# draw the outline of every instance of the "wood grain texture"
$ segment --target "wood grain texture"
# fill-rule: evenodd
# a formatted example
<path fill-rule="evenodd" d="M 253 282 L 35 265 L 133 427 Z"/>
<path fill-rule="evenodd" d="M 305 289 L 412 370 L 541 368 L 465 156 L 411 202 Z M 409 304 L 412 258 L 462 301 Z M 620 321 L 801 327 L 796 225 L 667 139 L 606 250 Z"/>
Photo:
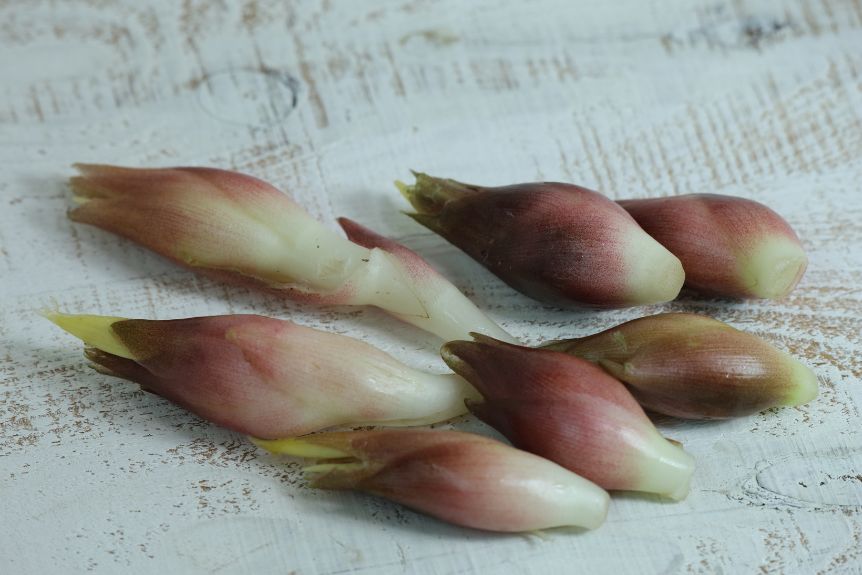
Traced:
<path fill-rule="evenodd" d="M 214 1 L 0 0 L 0 427 L 0 564 L 4 573 L 529 573 L 862 573 L 862 190 L 862 0 L 512 0 Z M 248 311 L 276 316 L 367 340 L 418 367 L 442 370 L 435 340 L 374 310 L 313 309 L 197 278 L 114 236 L 67 221 L 69 164 L 76 161 L 140 165 L 209 165 L 245 171 L 276 184 L 328 224 L 341 214 L 399 239 L 427 258 L 510 331 L 530 342 L 590 333 L 660 309 L 704 312 L 763 337 L 803 358 L 819 375 L 822 396 L 809 405 L 721 423 L 660 423 L 699 460 L 690 498 L 676 505 L 624 494 L 614 498 L 607 525 L 590 534 L 557 531 L 538 536 L 500 536 L 454 528 L 368 496 L 305 489 L 296 462 L 271 459 L 235 434 L 212 427 L 155 397 L 88 370 L 77 343 L 35 315 L 45 306 L 71 311 L 154 318 Z M 697 192 L 736 194 L 768 203 L 794 225 L 810 254 L 811 266 L 798 289 L 782 302 L 731 302 L 685 295 L 672 304 L 610 312 L 566 312 L 545 308 L 515 293 L 461 253 L 397 212 L 406 208 L 390 182 L 409 176 L 409 167 L 488 185 L 544 179 L 577 182 L 618 198 Z M 453 425 L 485 430 L 474 420 Z"/>

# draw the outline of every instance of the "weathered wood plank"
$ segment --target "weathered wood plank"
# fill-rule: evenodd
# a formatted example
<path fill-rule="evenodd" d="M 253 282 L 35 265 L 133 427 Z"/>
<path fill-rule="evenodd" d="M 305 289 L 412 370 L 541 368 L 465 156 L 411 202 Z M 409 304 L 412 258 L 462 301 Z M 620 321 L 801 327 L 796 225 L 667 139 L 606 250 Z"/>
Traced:
<path fill-rule="evenodd" d="M 860 351 L 862 320 L 862 2 L 857 0 L 587 1 L 441 0 L 174 2 L 0 1 L 0 299 L 0 562 L 9 573 L 92 572 L 545 573 L 571 569 L 592 573 L 862 573 L 862 361 Z M 264 313 L 365 339 L 419 367 L 442 370 L 434 339 L 372 310 L 314 309 L 200 279 L 108 234 L 67 222 L 69 164 L 76 160 L 141 165 L 207 164 L 242 170 L 274 182 L 330 225 L 339 214 L 355 218 L 419 251 L 512 332 L 531 342 L 585 334 L 662 309 L 701 311 L 762 336 L 808 361 L 821 378 L 822 396 L 810 405 L 722 423 L 660 422 L 666 434 L 684 442 L 699 463 L 691 497 L 675 505 L 627 495 L 615 498 L 607 525 L 593 533 L 552 532 L 540 537 L 497 536 L 458 529 L 363 495 L 314 492 L 303 487 L 297 464 L 266 457 L 237 435 L 208 425 L 157 398 L 89 371 L 76 345 L 34 314 L 41 307 L 155 318 L 238 312 Z M 600 313 L 546 309 L 517 294 L 455 249 L 397 213 L 405 207 L 390 184 L 411 167 L 489 185 L 536 179 L 575 181 L 619 198 L 710 191 L 748 196 L 773 206 L 795 226 L 811 255 L 811 268 L 798 289 L 781 303 L 729 302 L 687 295 L 668 305 Z M 454 426 L 488 431 L 467 418 Z"/>

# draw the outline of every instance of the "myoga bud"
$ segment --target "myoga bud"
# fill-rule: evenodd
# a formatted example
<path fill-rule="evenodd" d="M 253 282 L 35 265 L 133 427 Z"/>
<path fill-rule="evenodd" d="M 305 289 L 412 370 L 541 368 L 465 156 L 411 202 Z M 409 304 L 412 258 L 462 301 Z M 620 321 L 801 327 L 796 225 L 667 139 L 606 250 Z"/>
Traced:
<path fill-rule="evenodd" d="M 47 317 L 61 328 L 82 339 L 87 346 L 86 355 L 100 372 L 129 380 L 184 407 L 203 418 L 233 430 L 263 438 L 278 438 L 300 435 L 335 426 L 371 424 L 394 425 L 417 425 L 442 421 L 466 412 L 464 400 L 477 395 L 459 376 L 429 374 L 404 365 L 387 354 L 359 340 L 257 315 L 230 315 L 159 321 L 126 319 L 114 317 L 49 313 Z"/>
<path fill-rule="evenodd" d="M 347 240 L 325 227 L 284 194 L 259 179 L 233 172 L 204 168 L 136 169 L 97 165 L 77 165 L 81 175 L 70 180 L 78 206 L 68 214 L 72 220 L 97 226 L 136 242 L 176 262 L 213 277 L 276 291 L 298 300 L 324 304 L 378 306 L 445 339 L 465 337 L 470 330 L 512 339 L 417 255 L 407 251 L 390 251 L 395 242 L 369 249 Z M 469 311 L 470 326 L 452 323 L 449 306 L 455 304 Z M 425 277 L 434 277 L 431 283 L 423 283 Z"/>
<path fill-rule="evenodd" d="M 654 493 L 678 500 L 687 496 L 694 467 L 693 458 L 678 446 L 662 437 L 624 385 L 593 364 L 559 352 L 521 347 L 474 335 L 476 342 L 458 341 L 445 344 L 441 353 L 447 364 L 471 383 L 484 396 L 482 401 L 468 401 L 468 406 L 473 413 L 507 437 L 515 446 L 553 461 L 609 490 L 628 490 Z"/>
<path fill-rule="evenodd" d="M 355 489 L 381 496 L 454 524 L 485 530 L 509 532 L 529 531 L 562 526 L 578 526 L 592 529 L 602 524 L 606 516 L 609 498 L 606 492 L 591 482 L 547 460 L 483 436 L 453 431 L 412 430 L 384 430 L 318 434 L 296 439 L 255 442 L 268 451 L 324 461 L 305 469 L 314 487 L 329 489 Z"/>
<path fill-rule="evenodd" d="M 645 233 L 623 209 L 601 194 L 577 186 L 558 183 L 533 183 L 491 188 L 470 185 L 417 173 L 415 185 L 397 184 L 417 212 L 410 216 L 464 251 L 516 289 L 537 300 L 554 305 L 579 305 L 610 308 L 662 302 L 674 299 L 683 284 L 684 272 L 678 259 Z"/>
<path fill-rule="evenodd" d="M 682 261 L 687 286 L 704 293 L 741 298 L 760 298 L 781 299 L 797 285 L 807 266 L 807 257 L 796 234 L 785 220 L 763 204 L 743 198 L 712 194 L 693 194 L 673 197 L 619 201 L 620 205 L 630 213 L 641 227 Z"/>
<path fill-rule="evenodd" d="M 549 343 L 545 348 L 564 352 L 599 364 L 615 377 L 626 383 L 635 398 L 646 408 L 655 412 L 678 417 L 696 419 L 718 419 L 751 414 L 773 407 L 805 404 L 816 397 L 818 389 L 816 376 L 810 369 L 791 356 L 775 348 L 763 340 L 709 317 L 685 313 L 666 313 L 633 320 L 591 336 Z"/>

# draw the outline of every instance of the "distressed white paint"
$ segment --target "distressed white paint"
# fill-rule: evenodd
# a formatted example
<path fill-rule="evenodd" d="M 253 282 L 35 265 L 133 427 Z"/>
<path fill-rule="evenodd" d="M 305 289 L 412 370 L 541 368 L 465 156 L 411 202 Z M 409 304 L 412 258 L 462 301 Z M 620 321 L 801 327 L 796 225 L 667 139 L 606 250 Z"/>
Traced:
<path fill-rule="evenodd" d="M 0 570 L 5 573 L 473 573 L 862 573 L 862 364 L 859 360 L 862 286 L 862 2 L 851 0 L 390 1 L 221 2 L 45 1 L 0 1 L 0 495 Z M 443 370 L 433 351 L 439 342 L 374 310 L 312 309 L 199 279 L 116 237 L 66 221 L 68 164 L 75 161 L 144 165 L 201 164 L 243 170 L 279 185 L 330 226 L 342 214 L 398 238 L 424 255 L 513 333 L 531 341 L 588 333 L 658 309 L 699 310 L 761 335 L 806 360 L 819 374 L 823 394 L 811 405 L 723 423 L 662 422 L 664 433 L 684 442 L 699 464 L 690 498 L 676 505 L 634 496 L 617 496 L 605 527 L 591 533 L 552 532 L 543 537 L 501 536 L 458 529 L 366 496 L 304 489 L 295 463 L 281 463 L 257 451 L 237 435 L 209 426 L 158 399 L 86 369 L 78 344 L 35 315 L 40 307 L 57 305 L 66 311 L 162 318 L 252 310 L 363 338 L 420 367 Z M 600 313 L 548 310 L 516 294 L 462 254 L 397 212 L 406 207 L 390 183 L 413 168 L 488 185 L 543 179 L 579 182 L 618 197 L 710 191 L 750 196 L 774 207 L 797 228 L 812 258 L 801 287 L 782 303 L 735 303 L 687 297 L 665 306 Z"/>

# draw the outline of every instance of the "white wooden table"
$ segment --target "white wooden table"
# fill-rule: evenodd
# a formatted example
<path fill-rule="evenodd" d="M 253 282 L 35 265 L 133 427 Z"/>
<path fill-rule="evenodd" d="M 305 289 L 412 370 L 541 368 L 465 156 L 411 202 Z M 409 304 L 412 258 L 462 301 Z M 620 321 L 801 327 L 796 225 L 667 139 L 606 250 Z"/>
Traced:
<path fill-rule="evenodd" d="M 23 573 L 421 573 L 862 573 L 862 357 L 862 2 L 855 0 L 390 1 L 373 0 L 122 2 L 9 0 L 0 2 L 0 521 L 0 573 Z M 247 311 L 268 314 L 365 339 L 419 367 L 442 370 L 437 341 L 374 310 L 315 309 L 200 279 L 117 237 L 67 221 L 69 164 L 78 161 L 147 166 L 208 165 L 240 170 L 273 182 L 330 225 L 339 214 L 349 216 L 418 250 L 510 331 L 530 342 L 586 334 L 660 309 L 704 312 L 760 335 L 804 359 L 819 375 L 822 395 L 810 405 L 721 423 L 662 422 L 663 433 L 682 441 L 699 462 L 690 498 L 675 504 L 628 495 L 614 497 L 607 524 L 595 532 L 552 531 L 540 537 L 495 535 L 455 528 L 366 495 L 312 491 L 303 485 L 298 464 L 277 461 L 230 432 L 213 427 L 135 387 L 88 370 L 79 344 L 36 315 L 40 307 L 154 319 Z M 409 167 L 487 185 L 546 179 L 578 182 L 616 198 L 717 191 L 760 199 L 796 226 L 812 263 L 799 288 L 781 303 L 737 303 L 686 296 L 669 305 L 602 313 L 550 310 L 519 296 L 464 255 L 405 217 L 392 179 L 409 177 Z M 486 429 L 465 420 L 461 428 Z"/>

